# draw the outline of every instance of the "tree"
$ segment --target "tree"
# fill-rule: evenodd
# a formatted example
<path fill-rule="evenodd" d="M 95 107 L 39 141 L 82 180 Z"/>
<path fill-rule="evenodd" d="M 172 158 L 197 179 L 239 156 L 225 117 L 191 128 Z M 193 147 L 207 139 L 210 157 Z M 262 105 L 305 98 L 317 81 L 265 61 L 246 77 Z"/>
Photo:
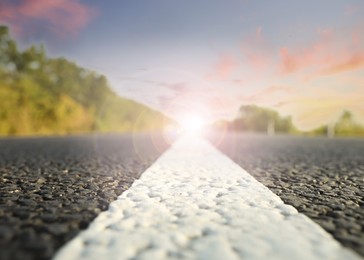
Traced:
<path fill-rule="evenodd" d="M 31 46 L 23 51 L 19 50 L 15 41 L 10 38 L 8 28 L 0 25 L 0 135 L 47 134 L 59 134 L 98 131 L 126 131 L 156 129 L 164 126 L 156 123 L 156 118 L 166 118 L 161 114 L 135 102 L 117 96 L 109 87 L 106 77 L 95 72 L 83 68 L 64 58 L 58 58 L 52 59 L 47 57 L 44 47 Z"/>
<path fill-rule="evenodd" d="M 355 122 L 354 118 L 351 112 L 349 111 L 343 111 L 342 115 L 340 117 L 335 125 L 335 134 L 341 136 L 364 135 L 364 127 Z"/>
<path fill-rule="evenodd" d="M 271 109 L 260 107 L 253 105 L 244 105 L 240 107 L 238 115 L 236 119 L 232 123 L 232 128 L 237 131 L 267 132 L 272 131 L 270 132 L 290 133 L 296 130 L 295 129 L 292 123 L 291 117 L 281 117 L 278 112 Z M 271 128 L 274 127 L 274 130 Z"/>

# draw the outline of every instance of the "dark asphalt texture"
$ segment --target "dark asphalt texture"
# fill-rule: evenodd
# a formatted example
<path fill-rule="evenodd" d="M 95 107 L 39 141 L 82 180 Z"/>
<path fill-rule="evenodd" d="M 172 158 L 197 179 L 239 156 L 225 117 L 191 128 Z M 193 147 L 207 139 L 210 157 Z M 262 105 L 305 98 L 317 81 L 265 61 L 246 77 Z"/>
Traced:
<path fill-rule="evenodd" d="M 83 229 L 102 211 L 107 209 L 110 202 L 114 200 L 133 183 L 147 167 L 153 163 L 168 146 L 160 135 L 141 135 L 98 135 L 78 137 L 38 138 L 24 138 L 0 139 L 0 259 L 50 259 L 57 249 Z"/>
<path fill-rule="evenodd" d="M 345 246 L 364 256 L 364 139 L 344 138 L 336 138 L 332 139 L 311 137 L 287 137 L 281 136 L 273 137 L 235 133 L 226 135 L 222 142 L 218 142 L 218 135 L 210 136 L 213 143 L 233 160 L 276 194 L 286 203 L 294 206 L 300 212 L 305 214 L 330 233 Z"/>
<path fill-rule="evenodd" d="M 159 134 L 151 135 L 100 135 L 73 137 L 0 139 L 0 259 L 50 259 L 56 250 L 88 226 L 90 222 L 137 179 L 144 170 L 155 161 L 168 146 Z M 221 150 L 284 200 L 318 223 L 344 245 L 364 256 L 364 139 L 339 139 L 288 137 L 273 137 L 239 134 L 229 134 L 217 147 Z"/>

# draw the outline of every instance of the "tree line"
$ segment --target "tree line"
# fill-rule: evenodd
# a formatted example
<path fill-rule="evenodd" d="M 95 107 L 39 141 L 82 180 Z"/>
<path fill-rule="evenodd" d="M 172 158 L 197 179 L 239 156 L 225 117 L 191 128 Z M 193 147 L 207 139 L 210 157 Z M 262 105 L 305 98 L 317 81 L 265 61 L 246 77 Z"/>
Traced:
<path fill-rule="evenodd" d="M 277 133 L 282 134 L 316 135 L 329 136 L 331 137 L 336 136 L 364 136 L 364 126 L 355 121 L 353 114 L 349 111 L 343 111 L 342 115 L 334 123 L 327 125 L 323 125 L 310 131 L 302 131 L 297 128 L 292 121 L 292 117 L 290 116 L 282 117 L 277 111 L 267 108 L 261 107 L 254 105 L 244 105 L 240 107 L 237 117 L 231 121 L 222 120 L 214 123 L 214 128 L 238 132 L 257 132 L 271 134 Z"/>
<path fill-rule="evenodd" d="M 129 131 L 135 131 L 152 130 L 162 128 L 163 122 L 171 120 L 162 114 L 136 102 L 119 97 L 109 86 L 106 77 L 95 72 L 81 67 L 65 58 L 49 58 L 43 46 L 31 46 L 24 50 L 20 50 L 15 40 L 10 37 L 8 28 L 0 25 L 0 135 L 67 134 L 71 133 Z"/>

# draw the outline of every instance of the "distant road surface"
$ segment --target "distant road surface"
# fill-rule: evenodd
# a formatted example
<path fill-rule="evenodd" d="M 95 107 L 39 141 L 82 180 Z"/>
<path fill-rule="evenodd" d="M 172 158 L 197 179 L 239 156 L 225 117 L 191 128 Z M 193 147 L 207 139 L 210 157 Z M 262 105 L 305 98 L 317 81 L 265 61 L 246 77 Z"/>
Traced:
<path fill-rule="evenodd" d="M 139 134 L 141 135 L 103 135 L 50 138 L 17 138 L 0 140 L 0 259 L 48 259 L 53 256 L 56 250 L 88 226 L 92 220 L 134 182 L 168 147 L 160 135 Z M 339 242 L 364 256 L 364 139 L 338 139 L 260 136 L 256 135 L 229 134 L 217 147 L 280 197 L 288 204 L 292 205 L 312 219 L 335 237 Z M 211 137 L 213 143 L 215 138 Z"/>

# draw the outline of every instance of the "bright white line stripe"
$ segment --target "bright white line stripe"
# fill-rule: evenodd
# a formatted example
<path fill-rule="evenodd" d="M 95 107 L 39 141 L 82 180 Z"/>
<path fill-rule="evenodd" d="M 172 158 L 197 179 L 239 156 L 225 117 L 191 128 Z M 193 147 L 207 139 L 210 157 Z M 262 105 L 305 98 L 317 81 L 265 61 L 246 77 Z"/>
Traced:
<path fill-rule="evenodd" d="M 179 140 L 148 169 L 142 175 L 134 184 L 115 201 L 111 203 L 109 209 L 98 216 L 86 231 L 82 232 L 58 252 L 54 259 L 210 259 L 361 259 L 356 254 L 344 248 L 319 226 L 290 206 L 283 203 L 280 198 L 204 140 L 191 137 L 184 137 Z"/>

